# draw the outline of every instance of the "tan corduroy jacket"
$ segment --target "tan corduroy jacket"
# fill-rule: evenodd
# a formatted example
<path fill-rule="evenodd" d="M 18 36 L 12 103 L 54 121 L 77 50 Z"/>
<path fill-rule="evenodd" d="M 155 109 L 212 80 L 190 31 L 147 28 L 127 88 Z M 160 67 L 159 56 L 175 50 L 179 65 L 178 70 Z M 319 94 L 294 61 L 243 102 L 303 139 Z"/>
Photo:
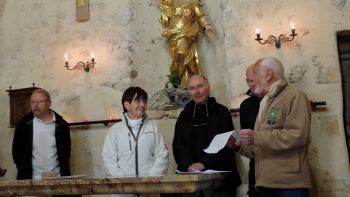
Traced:
<path fill-rule="evenodd" d="M 255 126 L 254 145 L 242 145 L 239 150 L 240 154 L 244 155 L 251 158 L 255 158 L 256 165 L 255 167 L 256 187 L 281 188 L 311 188 L 310 171 L 308 160 L 308 147 L 310 128 L 310 106 L 307 96 L 301 91 L 295 87 L 289 84 L 285 80 L 281 80 L 272 85 L 269 92 L 262 101 Z"/>

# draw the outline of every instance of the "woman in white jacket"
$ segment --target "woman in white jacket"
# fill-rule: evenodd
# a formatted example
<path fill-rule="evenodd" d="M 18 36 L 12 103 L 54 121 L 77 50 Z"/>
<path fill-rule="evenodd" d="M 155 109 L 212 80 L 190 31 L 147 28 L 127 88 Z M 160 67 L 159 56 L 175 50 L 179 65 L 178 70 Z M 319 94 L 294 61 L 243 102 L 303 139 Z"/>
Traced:
<path fill-rule="evenodd" d="M 123 94 L 122 99 L 122 103 L 124 111 L 122 121 L 117 123 L 109 129 L 105 139 L 102 155 L 103 158 L 106 175 L 110 177 L 137 176 L 160 176 L 166 174 L 168 167 L 168 151 L 162 135 L 155 123 L 146 119 L 147 99 L 147 93 L 139 87 L 129 87 Z M 119 196 L 135 196 L 133 195 L 116 195 Z"/>

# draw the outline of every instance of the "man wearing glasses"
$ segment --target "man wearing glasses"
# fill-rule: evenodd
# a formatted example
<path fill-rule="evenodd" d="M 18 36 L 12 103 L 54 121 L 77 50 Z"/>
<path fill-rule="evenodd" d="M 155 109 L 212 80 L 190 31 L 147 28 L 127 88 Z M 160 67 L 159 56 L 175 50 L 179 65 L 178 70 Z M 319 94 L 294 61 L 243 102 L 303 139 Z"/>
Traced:
<path fill-rule="evenodd" d="M 232 197 L 236 196 L 236 187 L 241 184 L 240 177 L 236 169 L 234 153 L 233 150 L 227 147 L 224 148 L 216 154 L 208 154 L 203 151 L 203 149 L 207 148 L 215 135 L 233 130 L 233 125 L 230 112 L 226 107 L 216 102 L 215 97 L 209 97 L 210 93 L 210 87 L 208 81 L 204 76 L 198 75 L 193 75 L 190 79 L 188 86 L 188 90 L 193 100 L 188 103 L 180 114 L 176 123 L 173 144 L 173 154 L 179 171 L 190 172 L 208 170 L 206 169 L 225 171 L 231 171 L 218 189 L 193 194 L 193 196 L 214 196 L 218 197 L 223 196 L 228 196 Z M 192 196 L 187 194 L 186 196 Z"/>
<path fill-rule="evenodd" d="M 71 148 L 70 131 L 67 122 L 57 113 L 50 109 L 51 105 L 51 101 L 49 93 L 43 89 L 35 89 L 31 96 L 31 112 L 24 117 L 22 119 L 17 125 L 15 131 L 13 142 L 12 151 L 13 159 L 18 171 L 17 176 L 17 180 L 26 179 L 42 179 L 42 177 L 66 176 L 70 175 L 69 161 Z"/>

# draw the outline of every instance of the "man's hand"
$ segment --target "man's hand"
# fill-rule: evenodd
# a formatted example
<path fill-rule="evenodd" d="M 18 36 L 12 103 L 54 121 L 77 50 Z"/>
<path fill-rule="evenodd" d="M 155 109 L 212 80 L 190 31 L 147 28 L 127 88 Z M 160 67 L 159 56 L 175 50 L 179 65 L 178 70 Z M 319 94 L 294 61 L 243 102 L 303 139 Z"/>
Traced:
<path fill-rule="evenodd" d="M 232 148 L 239 148 L 240 146 L 240 142 L 236 140 L 233 136 L 230 136 L 230 137 L 227 142 L 226 145 L 227 147 Z"/>
<path fill-rule="evenodd" d="M 248 129 L 243 129 L 239 131 L 239 137 L 241 144 L 250 145 L 254 144 L 254 132 L 255 134 L 254 130 Z"/>
<path fill-rule="evenodd" d="M 205 169 L 205 167 L 202 163 L 198 162 L 196 163 L 194 163 L 189 166 L 187 170 L 189 172 L 197 171 L 197 170 L 201 171 L 201 170 Z"/>

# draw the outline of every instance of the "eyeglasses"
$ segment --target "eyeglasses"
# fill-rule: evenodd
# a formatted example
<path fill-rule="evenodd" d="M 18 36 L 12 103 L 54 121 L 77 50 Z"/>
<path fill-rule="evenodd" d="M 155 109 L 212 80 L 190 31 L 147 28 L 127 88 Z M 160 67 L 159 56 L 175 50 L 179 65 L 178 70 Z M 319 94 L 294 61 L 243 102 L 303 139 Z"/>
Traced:
<path fill-rule="evenodd" d="M 38 100 L 33 100 L 32 99 L 31 104 L 38 104 L 36 103 L 40 104 L 48 101 L 49 100 L 45 100 L 37 99 Z"/>
<path fill-rule="evenodd" d="M 195 104 L 193 115 L 191 124 L 193 127 L 197 127 L 204 126 L 208 125 L 208 119 L 209 115 L 208 112 L 207 103 L 206 106 L 206 114 L 204 122 L 202 119 L 198 119 L 200 120 L 196 122 L 194 121 L 196 112 L 196 107 L 197 105 Z"/>

